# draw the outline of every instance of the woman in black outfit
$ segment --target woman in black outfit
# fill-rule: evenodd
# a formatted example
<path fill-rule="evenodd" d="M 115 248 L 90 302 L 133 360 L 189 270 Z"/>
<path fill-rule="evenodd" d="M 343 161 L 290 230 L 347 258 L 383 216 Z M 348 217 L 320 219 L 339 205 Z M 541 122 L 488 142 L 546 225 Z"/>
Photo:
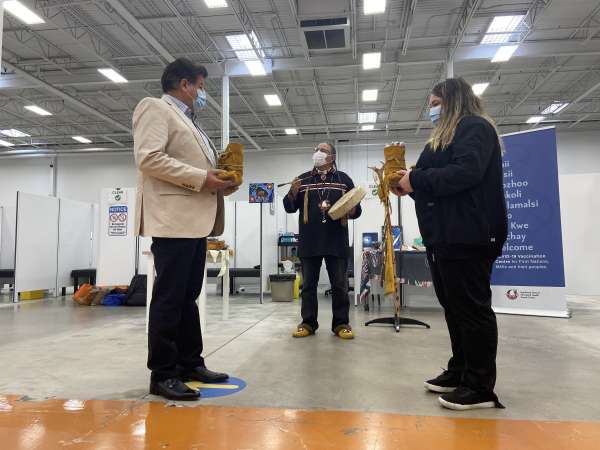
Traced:
<path fill-rule="evenodd" d="M 502 407 L 494 393 L 498 336 L 496 318 L 491 305 L 490 277 L 494 261 L 500 255 L 507 236 L 507 215 L 503 189 L 502 150 L 497 130 L 492 119 L 484 112 L 481 102 L 463 78 L 444 80 L 433 88 L 430 98 L 430 116 L 434 126 L 433 132 L 414 169 L 405 173 L 399 185 L 392 189 L 398 195 L 411 195 L 415 201 L 418 223 L 426 248 L 436 294 L 444 309 L 452 346 L 452 356 L 445 371 L 440 376 L 425 383 L 427 390 L 444 394 L 438 399 L 444 407 L 457 410 Z"/>

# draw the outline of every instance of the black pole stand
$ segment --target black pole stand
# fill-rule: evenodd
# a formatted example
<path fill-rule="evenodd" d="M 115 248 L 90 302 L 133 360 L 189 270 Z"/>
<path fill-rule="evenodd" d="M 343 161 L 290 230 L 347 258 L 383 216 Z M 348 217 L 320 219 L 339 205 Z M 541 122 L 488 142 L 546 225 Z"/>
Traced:
<path fill-rule="evenodd" d="M 365 327 L 374 324 L 389 324 L 394 326 L 396 333 L 400 332 L 401 326 L 406 325 L 422 326 L 428 329 L 432 328 L 428 324 L 414 319 L 401 317 L 400 312 L 401 308 L 404 304 L 403 288 L 404 286 L 401 282 L 399 289 L 399 294 L 396 299 L 395 310 L 394 316 L 374 319 L 365 323 Z M 402 227 L 401 198 L 399 195 L 398 200 L 398 222 L 400 227 Z"/>
<path fill-rule="evenodd" d="M 394 326 L 396 332 L 400 332 L 401 326 L 405 325 L 409 325 L 422 326 L 430 330 L 430 326 L 426 323 L 416 320 L 417 319 L 405 318 L 400 316 L 400 307 L 396 307 L 394 317 L 389 317 L 379 318 L 371 320 L 365 323 L 365 326 L 368 326 L 372 324 L 389 324 Z M 400 304 L 404 303 L 403 302 L 403 286 L 401 283 L 400 288 Z"/>

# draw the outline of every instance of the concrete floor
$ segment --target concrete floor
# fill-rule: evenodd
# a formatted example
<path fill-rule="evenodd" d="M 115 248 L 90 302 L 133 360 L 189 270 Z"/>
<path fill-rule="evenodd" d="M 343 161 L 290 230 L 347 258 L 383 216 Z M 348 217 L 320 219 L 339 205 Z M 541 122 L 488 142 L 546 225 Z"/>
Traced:
<path fill-rule="evenodd" d="M 344 342 L 334 337 L 327 329 L 331 316 L 329 300 L 324 298 L 321 307 L 321 328 L 316 336 L 302 340 L 293 340 L 289 335 L 299 320 L 299 305 L 267 303 L 259 306 L 252 297 L 233 297 L 228 320 L 222 317 L 220 299 L 210 295 L 205 338 L 205 353 L 209 368 L 226 371 L 246 381 L 249 386 L 239 394 L 218 399 L 204 399 L 194 405 L 211 404 L 225 406 L 345 410 L 399 413 L 413 415 L 546 420 L 600 420 L 600 326 L 600 299 L 572 299 L 573 318 L 569 320 L 518 316 L 499 316 L 500 333 L 498 394 L 508 409 L 457 414 L 440 408 L 434 395 L 426 393 L 422 387 L 423 380 L 438 373 L 448 357 L 449 345 L 441 310 L 412 309 L 404 314 L 431 323 L 432 329 L 404 329 L 397 335 L 391 327 L 362 327 L 366 319 L 389 314 L 390 307 L 368 313 L 359 308 L 352 308 L 351 315 L 357 336 L 356 341 Z M 0 393 L 25 395 L 33 399 L 53 398 L 159 400 L 147 394 L 148 373 L 145 368 L 146 348 L 144 308 L 79 307 L 68 298 L 0 306 Z"/>

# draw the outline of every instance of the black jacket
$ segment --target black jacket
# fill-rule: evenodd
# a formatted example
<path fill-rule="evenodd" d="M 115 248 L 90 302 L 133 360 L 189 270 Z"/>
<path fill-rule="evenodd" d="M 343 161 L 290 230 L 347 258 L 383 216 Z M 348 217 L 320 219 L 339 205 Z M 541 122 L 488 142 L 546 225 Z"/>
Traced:
<path fill-rule="evenodd" d="M 290 194 L 286 195 L 283 201 L 286 212 L 291 213 L 299 212 L 299 257 L 332 256 L 346 258 L 348 254 L 349 243 L 348 228 L 341 220 L 333 221 L 328 214 L 323 214 L 319 207 L 320 200 L 327 198 L 333 206 L 345 193 L 355 187 L 352 179 L 345 173 L 334 169 L 326 175 L 324 182 L 315 170 L 304 173 L 299 176 L 302 185 L 300 191 L 295 198 Z M 304 224 L 304 197 L 308 188 L 309 197 L 308 208 L 308 223 Z M 360 203 L 357 207 L 355 215 L 349 218 L 356 219 L 361 215 L 362 211 Z M 321 185 L 325 189 L 318 189 Z"/>
<path fill-rule="evenodd" d="M 411 171 L 410 179 L 413 189 L 417 216 L 424 245 L 436 251 L 442 256 L 468 257 L 474 255 L 484 254 L 496 257 L 500 255 L 507 236 L 507 213 L 503 187 L 502 153 L 497 134 L 493 126 L 481 117 L 470 116 L 462 119 L 457 127 L 453 141 L 445 150 L 432 151 L 428 143 L 420 156 L 415 170 Z"/>

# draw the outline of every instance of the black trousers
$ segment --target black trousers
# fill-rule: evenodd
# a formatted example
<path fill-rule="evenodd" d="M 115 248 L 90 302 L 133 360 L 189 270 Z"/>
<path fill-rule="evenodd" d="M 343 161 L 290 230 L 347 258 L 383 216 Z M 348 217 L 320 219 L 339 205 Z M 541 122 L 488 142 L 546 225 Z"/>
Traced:
<path fill-rule="evenodd" d="M 204 361 L 202 357 L 203 343 L 198 310 L 196 301 L 202 289 L 204 268 L 206 261 L 206 239 L 153 238 L 152 250 L 157 275 L 155 280 L 150 308 L 148 347 L 148 367 L 152 372 L 152 381 L 159 381 L 179 376 L 181 369 L 204 366 Z"/>
<path fill-rule="evenodd" d="M 448 363 L 448 370 L 461 376 L 461 385 L 483 393 L 493 392 L 496 381 L 496 360 L 498 340 L 498 331 L 496 317 L 491 305 L 490 277 L 495 258 L 486 257 L 463 259 L 450 259 L 440 258 L 428 250 L 428 257 L 436 294 L 444 310 L 451 341 L 452 355 Z"/>
<path fill-rule="evenodd" d="M 349 325 L 349 311 L 350 303 L 348 295 L 348 277 L 347 273 L 348 263 L 347 258 L 343 258 L 331 256 L 320 256 L 316 257 L 301 258 L 303 277 L 302 302 L 301 315 L 302 313 L 302 323 L 311 326 L 315 331 L 319 328 L 318 319 L 318 305 L 317 290 L 322 263 L 325 258 L 326 267 L 332 288 L 332 309 L 333 313 L 332 332 L 338 327 L 344 325 Z"/>

